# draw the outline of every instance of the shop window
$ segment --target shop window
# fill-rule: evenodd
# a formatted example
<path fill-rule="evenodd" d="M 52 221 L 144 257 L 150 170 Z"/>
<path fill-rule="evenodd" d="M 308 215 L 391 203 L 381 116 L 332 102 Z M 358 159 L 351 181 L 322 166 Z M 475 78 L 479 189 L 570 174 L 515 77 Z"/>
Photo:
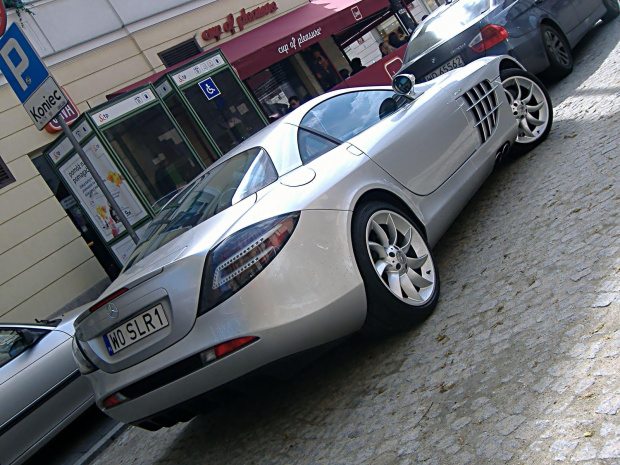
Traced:
<path fill-rule="evenodd" d="M 221 151 L 225 153 L 256 132 L 264 127 L 264 123 L 258 112 L 229 69 L 226 69 L 212 76 L 211 79 L 219 91 L 219 95 L 210 99 L 206 96 L 198 83 L 190 86 L 182 90 L 194 110 Z"/>
<path fill-rule="evenodd" d="M 86 242 L 88 246 L 108 275 L 111 279 L 115 279 L 119 274 L 120 269 L 106 247 L 93 227 L 76 199 L 61 181 L 59 177 L 48 161 L 45 156 L 38 156 L 32 160 L 35 166 L 55 196 Z"/>
<path fill-rule="evenodd" d="M 289 99 L 294 96 L 302 102 L 309 100 L 312 96 L 308 88 L 303 82 L 294 66 L 292 62 L 293 57 L 289 57 L 275 64 L 246 80 L 246 84 L 254 94 L 256 99 L 259 103 L 265 115 L 272 121 L 284 115 L 290 111 L 289 103 Z"/>
<path fill-rule="evenodd" d="M 196 40 L 192 38 L 173 47 L 159 53 L 158 55 L 166 67 L 170 67 L 176 64 L 184 61 L 201 53 L 202 51 Z"/>
<path fill-rule="evenodd" d="M 318 44 L 314 44 L 300 52 L 302 57 L 319 83 L 324 92 L 330 89 L 340 83 L 342 79 L 330 60 L 327 59 L 325 53 Z"/>
<path fill-rule="evenodd" d="M 201 172 L 202 168 L 164 110 L 160 105 L 155 105 L 111 126 L 103 131 L 105 136 L 151 204 L 155 206 L 160 199 L 188 183 Z"/>
<path fill-rule="evenodd" d="M 0 156 L 0 189 L 16 181 L 14 177 Z"/>
<path fill-rule="evenodd" d="M 395 50 L 406 43 L 407 39 L 403 32 L 398 19 L 393 15 L 382 18 L 374 23 L 368 24 L 370 25 L 359 33 L 362 35 L 350 37 L 342 43 L 343 49 L 345 53 L 350 60 L 357 58 L 361 60 L 363 66 L 369 66 Z"/>
<path fill-rule="evenodd" d="M 174 93 L 170 93 L 165 97 L 164 101 L 167 107 L 170 111 L 192 146 L 197 153 L 204 165 L 207 167 L 217 160 L 219 156 L 205 136 L 193 117 L 190 115 L 188 110 L 182 102 L 180 97 Z"/>

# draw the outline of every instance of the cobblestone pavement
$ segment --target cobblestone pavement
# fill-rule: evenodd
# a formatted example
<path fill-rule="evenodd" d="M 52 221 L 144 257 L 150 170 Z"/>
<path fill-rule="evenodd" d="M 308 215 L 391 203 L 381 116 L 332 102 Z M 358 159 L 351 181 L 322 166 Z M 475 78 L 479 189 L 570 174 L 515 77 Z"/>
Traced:
<path fill-rule="evenodd" d="M 95 464 L 485 464 L 620 463 L 620 185 L 620 19 L 596 29 L 575 52 L 576 72 L 550 89 L 556 106 L 555 125 L 549 140 L 532 153 L 500 168 L 482 188 L 434 251 L 444 286 L 435 314 L 415 330 L 374 343 L 355 340 L 345 344 L 289 382 L 278 386 L 259 399 L 246 399 L 229 408 L 153 434 L 131 427 L 96 459 Z"/>

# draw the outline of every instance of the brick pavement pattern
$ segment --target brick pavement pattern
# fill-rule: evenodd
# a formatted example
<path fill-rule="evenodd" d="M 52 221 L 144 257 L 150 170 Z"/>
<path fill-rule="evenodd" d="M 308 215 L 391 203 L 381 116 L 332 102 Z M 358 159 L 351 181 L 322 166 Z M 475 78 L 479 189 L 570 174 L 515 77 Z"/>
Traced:
<path fill-rule="evenodd" d="M 442 294 L 436 311 L 425 323 L 411 331 L 374 343 L 354 340 L 341 346 L 292 380 L 278 385 L 258 398 L 245 399 L 228 408 L 155 433 L 131 427 L 96 459 L 94 464 L 438 464 L 620 464 L 620 146 L 620 19 L 596 28 L 575 51 L 576 70 L 568 78 L 550 87 L 555 106 L 555 124 L 549 139 L 533 152 L 506 164 L 490 177 L 434 251 L 442 278 Z"/>

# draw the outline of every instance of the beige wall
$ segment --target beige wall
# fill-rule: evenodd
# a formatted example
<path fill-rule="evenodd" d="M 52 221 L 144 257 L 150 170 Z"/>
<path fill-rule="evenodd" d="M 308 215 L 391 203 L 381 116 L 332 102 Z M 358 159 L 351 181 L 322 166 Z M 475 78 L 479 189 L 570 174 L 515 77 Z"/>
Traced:
<path fill-rule="evenodd" d="M 0 320 L 15 321 L 46 317 L 84 293 L 107 276 L 31 161 L 48 144 L 57 137 L 35 129 L 27 114 L 7 84 L 0 87 L 0 155 L 16 178 L 16 182 L 0 190 Z M 206 42 L 199 36 L 205 28 L 222 23 L 229 12 L 234 14 L 244 8 L 248 11 L 268 3 L 254 0 L 229 0 L 214 3 L 137 31 L 49 67 L 56 79 L 66 90 L 82 112 L 104 102 L 106 95 L 163 69 L 158 53 L 195 36 L 204 50 L 217 45 L 214 40 Z M 241 34 L 305 4 L 306 0 L 277 0 L 278 11 L 247 25 Z M 223 34 L 220 44 L 230 39 L 230 34 Z"/>

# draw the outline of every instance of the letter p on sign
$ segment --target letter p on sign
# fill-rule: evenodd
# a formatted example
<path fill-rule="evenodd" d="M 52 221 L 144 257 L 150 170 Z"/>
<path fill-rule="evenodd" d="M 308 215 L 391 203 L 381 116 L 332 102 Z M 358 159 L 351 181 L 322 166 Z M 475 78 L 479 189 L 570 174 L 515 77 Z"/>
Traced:
<path fill-rule="evenodd" d="M 24 74 L 29 65 L 29 60 L 26 54 L 14 38 L 9 38 L 0 51 L 0 55 L 8 67 L 11 73 L 15 78 L 17 82 L 21 87 L 23 91 L 26 91 L 28 84 L 24 78 Z"/>
<path fill-rule="evenodd" d="M 13 23 L 7 30 L 5 34 L 0 37 L 0 70 L 4 75 L 13 90 L 22 104 L 26 102 L 29 98 L 49 76 L 49 72 L 30 43 L 24 35 L 17 23 Z"/>

